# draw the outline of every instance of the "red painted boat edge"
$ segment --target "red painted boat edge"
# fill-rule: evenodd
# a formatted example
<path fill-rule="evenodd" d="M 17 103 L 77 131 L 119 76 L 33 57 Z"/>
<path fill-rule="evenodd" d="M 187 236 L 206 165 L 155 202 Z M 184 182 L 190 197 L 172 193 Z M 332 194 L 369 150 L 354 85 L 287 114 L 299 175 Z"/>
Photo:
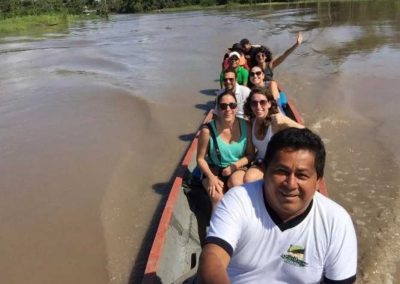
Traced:
<path fill-rule="evenodd" d="M 162 253 L 166 238 L 166 234 L 169 226 L 176 201 L 181 190 L 182 185 L 183 177 L 185 170 L 189 163 L 197 147 L 198 137 L 200 130 L 198 130 L 195 137 L 192 141 L 184 157 L 175 174 L 175 178 L 172 186 L 165 206 L 162 214 L 149 256 L 147 262 L 142 280 L 142 284 L 158 283 L 156 273 L 158 266 L 161 254 Z M 205 118 L 202 123 L 203 124 L 212 119 L 212 111 L 210 111 Z"/>
<path fill-rule="evenodd" d="M 157 276 L 157 271 L 161 255 L 165 244 L 167 231 L 170 223 L 175 204 L 180 193 L 184 174 L 187 167 L 197 147 L 199 131 L 198 130 L 195 137 L 192 141 L 186 153 L 175 174 L 175 178 L 172 186 L 164 209 L 162 214 L 149 256 L 147 262 L 142 281 L 142 284 L 152 284 L 159 283 L 159 280 Z M 304 122 L 299 112 L 290 98 L 288 104 L 296 120 L 300 123 L 304 125 Z M 319 191 L 326 196 L 328 195 L 324 180 L 321 180 Z M 202 125 L 212 119 L 212 111 L 210 111 L 204 119 Z"/>

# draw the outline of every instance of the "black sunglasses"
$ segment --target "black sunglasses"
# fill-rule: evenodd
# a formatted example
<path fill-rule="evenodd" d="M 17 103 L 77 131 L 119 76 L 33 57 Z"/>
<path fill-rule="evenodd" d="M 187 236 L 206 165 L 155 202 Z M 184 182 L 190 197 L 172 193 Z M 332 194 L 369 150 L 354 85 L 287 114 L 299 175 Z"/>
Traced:
<path fill-rule="evenodd" d="M 250 76 L 256 76 L 254 75 L 260 76 L 262 73 L 262 71 L 258 71 L 254 72 L 250 72 L 250 74 L 249 72 Z"/>
<path fill-rule="evenodd" d="M 223 110 L 227 110 L 228 107 L 228 105 L 231 110 L 236 109 L 237 105 L 237 103 L 220 103 L 219 106 L 220 109 Z"/>
<path fill-rule="evenodd" d="M 236 79 L 234 78 L 224 78 L 223 80 L 224 82 L 228 82 L 228 81 L 232 82 Z"/>

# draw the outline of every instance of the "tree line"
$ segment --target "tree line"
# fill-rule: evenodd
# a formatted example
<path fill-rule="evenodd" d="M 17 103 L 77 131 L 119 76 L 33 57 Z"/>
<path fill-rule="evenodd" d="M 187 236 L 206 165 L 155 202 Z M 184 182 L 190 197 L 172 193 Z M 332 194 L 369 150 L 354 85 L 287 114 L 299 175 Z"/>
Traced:
<path fill-rule="evenodd" d="M 282 0 L 278 0 L 273 1 L 269 0 L 0 0 L 0 18 L 4 18 L 29 15 L 38 15 L 52 13 L 57 13 L 78 14 L 89 13 L 94 11 L 98 14 L 119 13 L 130 13 L 145 12 L 170 8 L 175 8 L 189 6 L 202 6 L 225 5 L 233 3 L 246 4 L 266 3 L 275 2 L 282 2 Z M 292 2 L 295 0 L 283 0 L 285 2 Z"/>

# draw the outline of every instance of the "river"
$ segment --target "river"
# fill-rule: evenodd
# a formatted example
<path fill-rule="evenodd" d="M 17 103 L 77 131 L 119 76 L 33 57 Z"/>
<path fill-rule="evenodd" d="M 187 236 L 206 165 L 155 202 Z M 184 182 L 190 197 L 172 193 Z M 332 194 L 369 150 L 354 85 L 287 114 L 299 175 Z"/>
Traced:
<path fill-rule="evenodd" d="M 255 43 L 267 44 L 276 56 L 294 43 L 296 32 L 303 31 L 305 41 L 276 71 L 275 77 L 284 87 L 287 93 L 296 103 L 307 125 L 322 136 L 327 146 L 326 180 L 330 196 L 350 212 L 356 226 L 359 243 L 359 262 L 358 283 L 399 283 L 400 275 L 399 249 L 400 217 L 399 175 L 400 157 L 400 120 L 398 88 L 400 71 L 400 6 L 397 1 L 345 1 L 334 3 L 255 7 L 250 9 L 128 15 L 116 15 L 107 20 L 95 20 L 76 24 L 65 30 L 0 37 L 0 215 L 1 235 L 0 274 L 4 283 L 135 283 L 139 281 L 156 222 L 170 185 L 172 173 L 207 109 L 212 105 L 223 54 L 227 48 L 245 36 Z"/>

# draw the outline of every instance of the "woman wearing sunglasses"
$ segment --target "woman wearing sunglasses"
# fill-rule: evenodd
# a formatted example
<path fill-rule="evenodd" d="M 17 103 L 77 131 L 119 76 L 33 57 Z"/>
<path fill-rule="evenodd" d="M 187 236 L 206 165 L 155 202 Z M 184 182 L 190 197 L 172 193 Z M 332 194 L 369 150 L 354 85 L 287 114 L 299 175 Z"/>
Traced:
<path fill-rule="evenodd" d="M 202 183 L 211 200 L 213 208 L 222 197 L 225 191 L 231 187 L 243 184 L 246 167 L 252 160 L 254 155 L 254 148 L 251 141 L 251 137 L 250 128 L 246 120 L 236 117 L 237 102 L 235 95 L 230 91 L 226 91 L 217 97 L 218 112 L 218 116 L 208 124 L 208 127 L 204 127 L 201 131 L 199 136 L 197 154 L 197 162 L 204 176 Z"/>
<path fill-rule="evenodd" d="M 249 73 L 249 81 L 248 86 L 250 89 L 254 87 L 263 88 L 268 88 L 276 101 L 280 110 L 283 112 L 284 108 L 287 103 L 286 95 L 283 92 L 281 93 L 278 88 L 278 83 L 277 85 L 276 81 L 271 81 L 265 80 L 265 75 L 264 70 L 260 68 L 262 67 L 257 66 L 253 66 L 255 67 L 252 67 Z"/>
<path fill-rule="evenodd" d="M 298 123 L 281 113 L 278 108 L 275 100 L 270 91 L 266 88 L 254 87 L 251 91 L 249 96 L 245 104 L 244 109 L 245 114 L 249 117 L 252 127 L 251 132 L 252 142 L 256 151 L 256 157 L 251 167 L 245 172 L 244 182 L 250 182 L 261 179 L 263 176 L 263 161 L 268 144 L 273 134 L 279 132 L 279 131 L 289 127 L 304 128 L 304 126 Z"/>
<path fill-rule="evenodd" d="M 288 49 L 281 55 L 273 59 L 271 51 L 267 47 L 263 46 L 259 47 L 254 53 L 252 60 L 252 66 L 258 66 L 264 70 L 265 76 L 265 80 L 270 81 L 273 77 L 273 70 L 285 60 L 302 42 L 303 38 L 301 33 L 297 33 L 296 43 Z"/>

